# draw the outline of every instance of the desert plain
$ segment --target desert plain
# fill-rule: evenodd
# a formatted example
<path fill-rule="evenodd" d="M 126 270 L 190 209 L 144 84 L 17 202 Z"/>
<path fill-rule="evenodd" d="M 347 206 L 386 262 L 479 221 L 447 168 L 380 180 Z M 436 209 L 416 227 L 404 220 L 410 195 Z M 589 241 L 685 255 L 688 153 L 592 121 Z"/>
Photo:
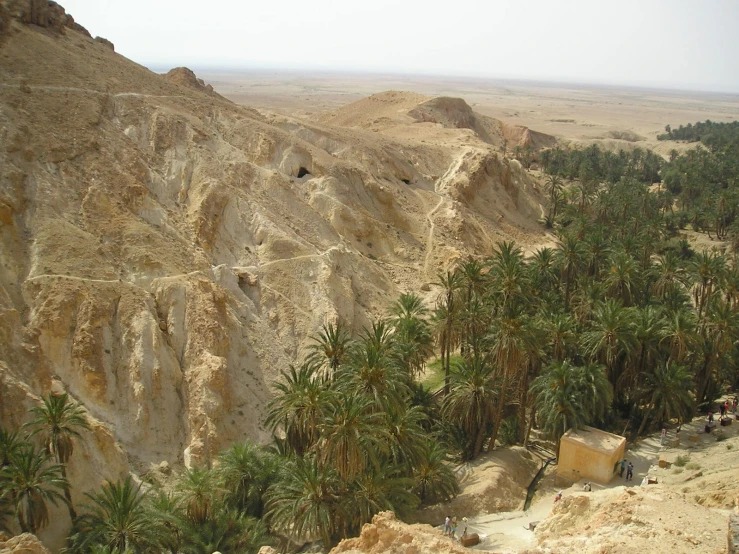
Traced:
<path fill-rule="evenodd" d="M 331 111 L 376 93 L 390 90 L 409 91 L 427 96 L 461 97 L 478 113 L 555 136 L 574 145 L 596 142 L 611 149 L 630 144 L 654 149 L 661 153 L 675 147 L 674 141 L 667 144 L 655 140 L 668 124 L 674 127 L 708 119 L 718 122 L 734 121 L 739 115 L 739 94 L 684 90 L 671 90 L 618 86 L 476 78 L 379 74 L 321 73 L 269 71 L 229 71 L 200 68 L 195 72 L 224 96 L 238 104 L 308 118 Z"/>

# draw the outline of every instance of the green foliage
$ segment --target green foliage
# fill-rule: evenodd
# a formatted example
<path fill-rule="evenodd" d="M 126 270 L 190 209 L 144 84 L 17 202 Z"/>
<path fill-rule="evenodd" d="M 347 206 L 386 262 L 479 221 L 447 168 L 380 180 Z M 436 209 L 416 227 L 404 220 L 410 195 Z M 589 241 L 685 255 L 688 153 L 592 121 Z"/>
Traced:
<path fill-rule="evenodd" d="M 531 387 L 542 430 L 558 441 L 567 430 L 591 423 L 598 418 L 603 416 L 612 399 L 612 389 L 603 367 L 595 365 L 574 366 L 568 361 L 554 363 L 546 369 L 544 373 L 535 379 Z"/>
<path fill-rule="evenodd" d="M 9 463 L 0 470 L 0 494 L 14 509 L 21 531 L 33 533 L 45 528 L 49 524 L 48 502 L 56 505 L 59 500 L 64 501 L 63 492 L 68 484 L 62 473 L 61 466 L 52 462 L 48 454 L 31 444 L 24 444 L 15 450 L 9 457 Z"/>
<path fill-rule="evenodd" d="M 89 494 L 90 504 L 84 508 L 86 513 L 79 517 L 75 523 L 68 547 L 69 552 L 87 552 L 95 546 L 102 547 L 112 553 L 132 552 L 137 553 L 147 552 L 158 547 L 167 535 L 167 531 L 161 520 L 153 518 L 147 510 L 146 497 L 130 476 L 123 481 L 104 484 L 99 493 Z"/>

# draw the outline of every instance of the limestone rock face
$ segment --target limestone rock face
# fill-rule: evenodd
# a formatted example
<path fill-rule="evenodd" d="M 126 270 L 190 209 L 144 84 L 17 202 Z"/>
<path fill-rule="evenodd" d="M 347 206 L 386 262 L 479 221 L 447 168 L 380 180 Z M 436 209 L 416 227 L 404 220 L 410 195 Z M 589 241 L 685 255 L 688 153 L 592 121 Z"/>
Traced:
<path fill-rule="evenodd" d="M 362 528 L 360 536 L 356 538 L 342 540 L 335 548 L 331 550 L 330 554 L 418 554 L 429 552 L 444 554 L 461 554 L 468 551 L 457 542 L 443 535 L 441 531 L 428 525 L 408 525 L 397 520 L 393 512 L 381 512 L 374 516 L 371 523 L 365 524 Z"/>
<path fill-rule="evenodd" d="M 503 237 L 538 240 L 542 230 L 530 217 L 539 199 L 534 180 L 465 129 L 446 129 L 469 138 L 467 144 L 427 143 L 259 112 L 223 100 L 184 68 L 164 78 L 116 54 L 107 44 L 77 31 L 72 19 L 54 2 L 0 0 L 0 23 L 6 26 L 0 59 L 0 351 L 0 425 L 18 427 L 28 420 L 28 409 L 50 392 L 66 392 L 85 407 L 92 426 L 77 443 L 68 469 L 75 504 L 104 482 L 166 462 L 173 468 L 201 464 L 238 439 L 269 440 L 262 421 L 273 381 L 305 353 L 310 337 L 326 322 L 339 320 L 357 332 L 381 314 L 398 295 L 433 281 L 437 272 L 468 253 L 485 254 Z M 57 549 L 70 521 L 61 507 L 41 539 Z M 427 299 L 434 300 L 439 291 L 426 285 Z"/>
<path fill-rule="evenodd" d="M 3 3 L 10 15 L 26 24 L 30 24 L 51 29 L 59 33 L 64 33 L 66 28 L 71 28 L 88 36 L 90 36 L 88 31 L 83 27 L 75 22 L 73 17 L 65 12 L 63 7 L 55 2 L 47 0 L 4 0 Z"/>
<path fill-rule="evenodd" d="M 37 537 L 29 533 L 25 533 L 13 537 L 4 542 L 0 541 L 0 554 L 50 554 L 48 549 L 39 541 Z"/>

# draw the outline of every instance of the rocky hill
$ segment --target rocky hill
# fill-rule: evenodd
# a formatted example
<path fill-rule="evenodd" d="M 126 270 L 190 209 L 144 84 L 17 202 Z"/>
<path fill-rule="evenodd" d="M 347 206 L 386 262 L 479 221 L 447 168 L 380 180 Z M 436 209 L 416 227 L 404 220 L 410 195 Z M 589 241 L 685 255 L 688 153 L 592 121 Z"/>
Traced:
<path fill-rule="evenodd" d="M 507 149 L 510 153 L 516 147 L 538 149 L 554 145 L 556 141 L 553 136 L 537 132 L 522 126 L 507 124 L 497 119 L 477 113 L 461 98 L 443 97 L 428 97 L 411 92 L 389 91 L 371 96 L 320 116 L 319 121 L 337 126 L 361 128 L 400 138 L 410 138 L 427 142 L 481 141 L 499 150 Z"/>
<path fill-rule="evenodd" d="M 0 426 L 20 426 L 42 393 L 67 391 L 88 409 L 92 423 L 69 465 L 75 503 L 104 480 L 166 461 L 172 465 L 203 462 L 232 441 L 245 438 L 269 439 L 261 426 L 273 379 L 301 356 L 308 339 L 324 322 L 339 319 L 358 331 L 402 292 L 418 289 L 455 260 L 470 253 L 484 254 L 502 237 L 533 244 L 541 240 L 539 186 L 516 162 L 503 158 L 490 143 L 469 128 L 445 127 L 439 140 L 379 133 L 369 129 L 308 122 L 254 111 L 226 101 L 184 68 L 162 77 L 118 55 L 106 39 L 94 39 L 53 1 L 0 0 L 0 395 Z M 62 509 L 54 513 L 59 522 L 67 516 Z"/>

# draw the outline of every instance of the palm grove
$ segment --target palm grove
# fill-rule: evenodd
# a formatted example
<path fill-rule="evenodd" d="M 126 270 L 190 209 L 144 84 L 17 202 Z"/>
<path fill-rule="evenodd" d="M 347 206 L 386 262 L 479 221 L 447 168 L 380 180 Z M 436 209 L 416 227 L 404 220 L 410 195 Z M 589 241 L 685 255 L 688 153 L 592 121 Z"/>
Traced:
<path fill-rule="evenodd" d="M 46 398 L 23 431 L 0 431 L 0 516 L 7 526 L 35 532 L 48 524 L 48 503 L 65 503 L 74 524 L 68 543 L 69 552 L 254 552 L 264 544 L 296 545 L 319 539 L 326 547 L 355 532 L 378 511 L 392 509 L 402 516 L 422 505 L 448 500 L 458 491 L 450 462 L 473 459 L 496 444 L 526 444 L 533 430 L 556 443 L 568 428 L 588 424 L 637 435 L 670 420 L 690 419 L 697 407 L 708 405 L 728 386 L 736 387 L 739 329 L 738 207 L 739 145 L 735 126 L 706 123 L 682 137 L 707 144 L 666 161 L 650 151 L 604 152 L 594 145 L 583 150 L 551 149 L 538 154 L 546 179 L 550 207 L 543 223 L 558 235 L 556 246 L 540 248 L 528 257 L 512 242 L 500 242 L 487 258 L 468 259 L 437 277 L 440 292 L 434 307 L 426 306 L 414 292 L 402 295 L 382 318 L 354 338 L 340 324 L 323 326 L 305 360 L 282 375 L 265 421 L 276 437 L 269 447 L 235 443 L 208 467 L 185 470 L 168 489 L 130 479 L 105 485 L 82 506 L 73 506 L 65 471 L 75 441 L 82 440 L 87 422 L 81 409 L 66 396 Z M 682 231 L 700 231 L 728 241 L 729 252 L 692 250 Z M 428 360 L 435 357 L 444 374 L 443 389 L 434 395 L 418 382 Z"/>

